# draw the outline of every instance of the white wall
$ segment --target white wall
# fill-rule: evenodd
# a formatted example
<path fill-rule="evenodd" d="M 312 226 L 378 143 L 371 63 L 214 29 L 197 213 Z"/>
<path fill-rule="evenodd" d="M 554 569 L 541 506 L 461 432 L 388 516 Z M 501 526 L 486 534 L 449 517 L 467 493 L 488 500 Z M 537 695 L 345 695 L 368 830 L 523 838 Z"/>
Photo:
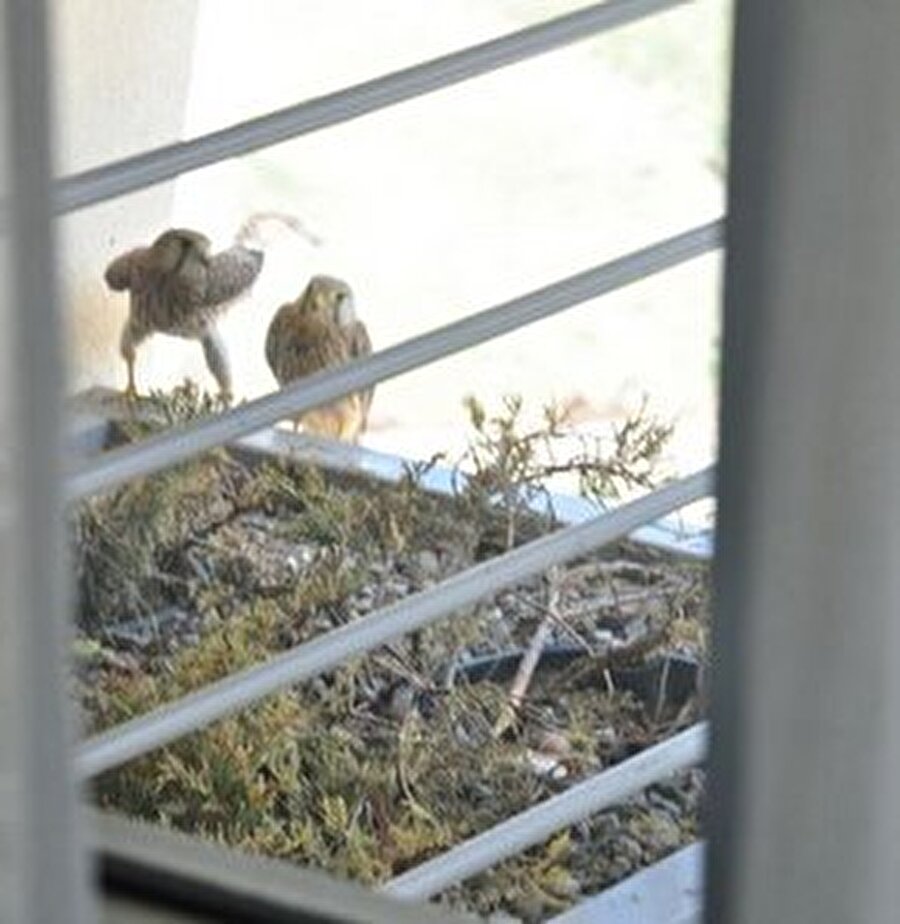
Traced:
<path fill-rule="evenodd" d="M 181 138 L 191 71 L 197 12 L 197 0 L 59 0 L 53 5 L 57 111 L 57 172 L 66 175 Z M 174 186 L 169 183 L 68 216 L 60 222 L 62 286 L 70 323 L 70 378 L 73 391 L 95 384 L 124 385 L 124 366 L 117 349 L 119 330 L 126 313 L 125 299 L 107 292 L 101 276 L 106 263 L 118 251 L 148 239 L 170 220 Z M 160 357 L 141 357 L 142 365 Z"/>
<path fill-rule="evenodd" d="M 709 167 L 712 118 L 696 101 L 708 93 L 720 54 L 712 39 L 720 34 L 722 0 L 701 0 L 694 5 L 371 116 L 181 177 L 174 186 L 128 198 L 65 222 L 74 338 L 73 385 L 125 384 L 116 344 L 126 300 L 104 293 L 100 276 L 106 259 L 118 248 L 149 239 L 168 223 L 194 225 L 225 244 L 249 211 L 276 208 L 299 215 L 325 239 L 320 249 L 288 245 L 270 254 L 253 298 L 235 307 L 223 323 L 239 398 L 256 396 L 275 387 L 262 353 L 268 319 L 284 299 L 296 296 L 314 271 L 344 276 L 356 290 L 359 309 L 378 348 L 558 279 L 720 214 L 721 178 Z M 323 2 L 283 0 L 60 0 L 67 158 L 81 166 L 180 136 L 193 136 L 514 30 L 574 4 L 539 0 L 330 0 Z M 471 390 L 490 403 L 506 392 L 521 392 L 533 409 L 552 399 L 575 402 L 587 427 L 619 418 L 647 392 L 659 413 L 678 418 L 675 458 L 683 471 L 702 463 L 713 453 L 719 262 L 708 259 L 377 388 L 367 444 L 413 454 L 458 448 L 464 426 L 463 395 Z M 169 387 L 189 373 L 207 388 L 214 386 L 195 343 L 159 337 L 138 352 L 138 387 Z"/>
<path fill-rule="evenodd" d="M 687 8 L 340 126 L 179 179 L 175 218 L 227 237 L 248 210 L 277 207 L 298 214 L 325 239 L 319 250 L 299 249 L 259 288 L 252 303 L 236 307 L 224 324 L 234 360 L 237 393 L 252 396 L 274 387 L 261 351 L 266 325 L 280 299 L 297 294 L 313 271 L 343 276 L 356 288 L 358 308 L 381 348 L 718 215 L 722 207 L 720 177 L 709 167 L 712 120 L 692 106 L 705 91 L 703 80 L 684 80 L 672 93 L 665 79 L 650 86 L 609 51 L 646 48 L 671 60 L 676 50 L 704 77 L 719 58 L 696 37 L 718 35 L 719 0 L 702 0 L 697 9 Z M 552 398 L 576 401 L 588 423 L 618 418 L 647 392 L 659 412 L 680 418 L 676 454 L 682 468 L 690 468 L 711 456 L 715 399 L 714 355 L 718 311 L 717 260 L 709 259 L 377 388 L 367 444 L 413 454 L 457 447 L 465 420 L 461 400 L 468 390 L 494 402 L 505 392 L 521 392 L 533 409 Z M 190 134 L 204 132 L 506 33 L 575 5 L 508 0 L 393 0 L 331 0 L 327 3 L 266 0 L 263 17 L 257 0 L 202 0 L 188 120 Z"/>

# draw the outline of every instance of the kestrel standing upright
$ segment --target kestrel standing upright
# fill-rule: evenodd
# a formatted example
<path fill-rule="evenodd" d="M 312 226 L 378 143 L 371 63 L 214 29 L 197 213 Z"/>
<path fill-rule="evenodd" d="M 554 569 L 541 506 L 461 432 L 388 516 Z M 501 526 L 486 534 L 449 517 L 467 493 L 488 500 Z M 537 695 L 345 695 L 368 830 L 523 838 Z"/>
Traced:
<path fill-rule="evenodd" d="M 201 341 L 207 365 L 217 382 L 223 398 L 230 401 L 232 390 L 231 376 L 225 344 L 217 328 L 217 320 L 235 299 L 250 288 L 262 269 L 263 253 L 239 243 L 217 254 L 210 254 L 211 243 L 203 234 L 188 229 L 170 229 L 159 236 L 150 246 L 133 249 L 113 260 L 106 269 L 105 281 L 112 290 L 130 292 L 130 312 L 121 334 L 120 351 L 127 365 L 128 376 L 127 395 L 136 396 L 134 369 L 136 348 L 153 333 L 163 333 Z"/>
<path fill-rule="evenodd" d="M 319 371 L 332 368 L 372 352 L 372 345 L 366 326 L 356 316 L 353 294 L 347 283 L 332 277 L 319 275 L 312 278 L 298 299 L 279 308 L 268 329 L 265 348 L 267 361 L 280 386 Z M 328 405 L 310 410 L 295 420 L 295 428 L 301 421 L 306 431 L 356 442 L 366 428 L 374 387 L 344 397 Z"/>

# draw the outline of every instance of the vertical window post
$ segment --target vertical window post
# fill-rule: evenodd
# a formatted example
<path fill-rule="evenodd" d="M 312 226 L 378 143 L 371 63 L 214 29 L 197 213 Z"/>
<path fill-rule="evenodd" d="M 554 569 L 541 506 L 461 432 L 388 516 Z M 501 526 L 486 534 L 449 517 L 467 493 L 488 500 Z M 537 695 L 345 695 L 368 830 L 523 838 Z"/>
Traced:
<path fill-rule="evenodd" d="M 894 0 L 743 0 L 738 3 L 726 292 L 717 577 L 717 621 L 708 920 L 717 924 L 895 922 L 900 904 L 900 670 L 900 195 L 900 5 Z"/>
<path fill-rule="evenodd" d="M 0 512 L 3 593 L 0 608 L 0 639 L 4 669 L 0 677 L 0 822 L 0 864 L 4 870 L 0 904 L 3 921 L 78 924 L 86 918 L 88 896 L 84 857 L 77 835 L 75 784 L 71 766 L 73 737 L 65 696 L 64 667 L 67 609 L 61 446 L 63 442 L 61 320 L 57 311 L 54 244 L 51 223 L 50 85 L 47 12 L 44 0 L 4 0 L 0 22 L 5 91 L 4 158 L 7 168 L 11 220 L 3 232 L 4 286 L 8 285 L 4 317 L 3 442 L 12 464 L 3 488 Z"/>

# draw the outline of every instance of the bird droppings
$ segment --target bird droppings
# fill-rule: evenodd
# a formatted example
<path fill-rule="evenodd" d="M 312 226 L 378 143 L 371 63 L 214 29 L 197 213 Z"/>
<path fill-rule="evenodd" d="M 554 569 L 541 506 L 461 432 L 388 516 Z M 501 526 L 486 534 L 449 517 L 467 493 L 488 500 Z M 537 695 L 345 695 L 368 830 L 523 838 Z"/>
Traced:
<path fill-rule="evenodd" d="M 709 617 L 708 569 L 623 541 L 560 570 L 548 647 L 569 653 L 542 661 L 510 723 L 498 724 L 509 707 L 509 676 L 497 668 L 509 651 L 526 649 L 551 602 L 546 577 L 516 586 L 313 680 L 299 684 L 95 781 L 92 796 L 102 806 L 245 850 L 327 870 L 368 883 L 380 883 L 693 723 L 703 710 L 696 695 L 677 703 L 662 695 L 640 697 L 613 680 L 671 651 L 705 660 Z M 509 469 L 493 465 L 490 425 L 481 419 L 478 476 L 450 499 L 425 492 L 414 467 L 400 483 L 386 484 L 336 476 L 286 460 L 251 467 L 223 449 L 83 502 L 72 510 L 78 635 L 73 652 L 72 690 L 84 708 L 89 732 L 105 729 L 354 620 L 558 526 L 518 507 Z M 695 839 L 703 774 L 697 769 L 661 784 L 444 893 L 438 901 L 485 915 L 502 911 L 522 921 L 540 921 Z M 215 410 L 215 403 L 190 388 L 156 399 L 165 427 Z M 138 438 L 159 424 L 135 423 L 124 428 L 124 438 Z M 510 459 L 516 428 L 506 427 L 501 461 Z"/>

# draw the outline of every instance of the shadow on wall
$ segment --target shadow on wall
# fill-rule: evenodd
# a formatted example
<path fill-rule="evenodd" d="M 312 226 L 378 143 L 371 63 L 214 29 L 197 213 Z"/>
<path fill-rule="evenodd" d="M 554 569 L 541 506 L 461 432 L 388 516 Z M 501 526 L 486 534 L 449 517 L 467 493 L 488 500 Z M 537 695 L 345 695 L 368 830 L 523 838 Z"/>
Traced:
<path fill-rule="evenodd" d="M 102 280 L 81 278 L 66 285 L 67 322 L 69 326 L 68 341 L 71 345 L 69 367 L 69 377 L 74 390 L 100 385 L 116 388 L 124 387 L 124 363 L 116 363 L 117 353 L 113 345 L 117 343 L 122 325 L 128 313 L 123 298 L 118 306 L 106 290 Z"/>
<path fill-rule="evenodd" d="M 80 280 L 69 288 L 67 296 L 68 320 L 70 325 L 69 340 L 72 345 L 69 370 L 70 390 L 76 392 L 95 386 L 103 386 L 124 390 L 126 379 L 126 368 L 118 347 L 122 326 L 127 316 L 127 298 L 124 294 L 108 292 L 101 280 Z M 138 352 L 136 373 L 139 391 L 145 392 L 154 389 L 169 389 L 190 377 L 212 393 L 217 388 L 204 363 L 199 342 L 157 335 L 141 346 Z"/>

